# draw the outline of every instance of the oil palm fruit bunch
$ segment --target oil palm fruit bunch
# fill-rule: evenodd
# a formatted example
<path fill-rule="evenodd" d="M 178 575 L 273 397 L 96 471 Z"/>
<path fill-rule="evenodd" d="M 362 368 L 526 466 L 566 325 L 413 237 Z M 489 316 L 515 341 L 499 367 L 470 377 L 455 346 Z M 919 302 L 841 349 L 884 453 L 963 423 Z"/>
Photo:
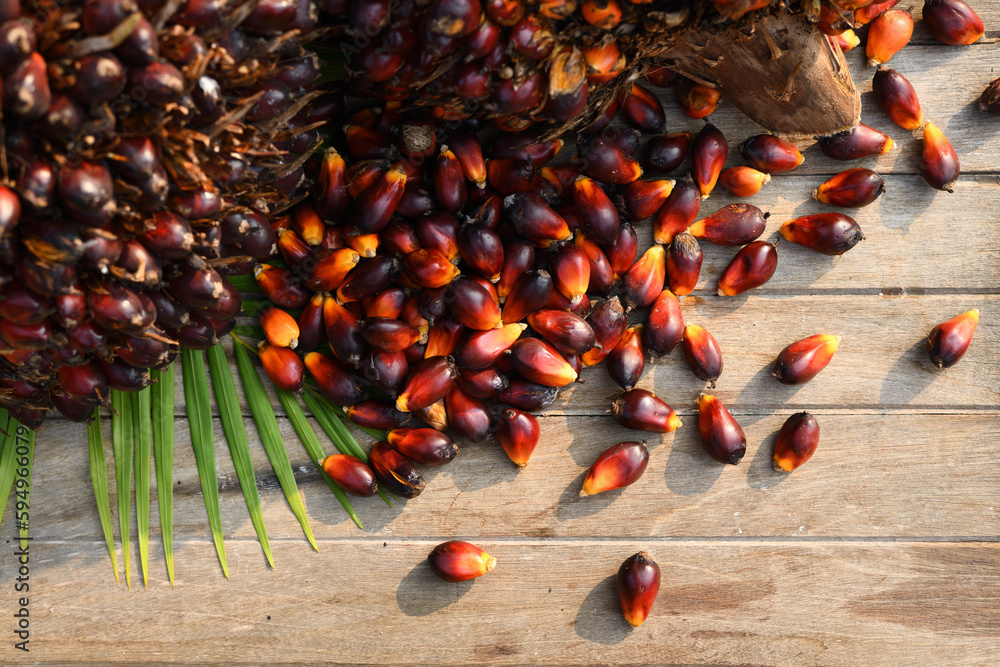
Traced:
<path fill-rule="evenodd" d="M 349 75 L 348 90 L 360 97 L 375 97 L 428 107 L 428 112 L 441 119 L 487 118 L 504 130 L 524 130 L 537 120 L 552 123 L 557 131 L 581 127 L 620 105 L 627 116 L 652 131 L 662 130 L 662 110 L 657 114 L 654 96 L 635 80 L 644 72 L 652 73 L 650 80 L 667 86 L 688 79 L 679 90 L 683 109 L 695 118 L 709 115 L 720 95 L 769 129 L 787 134 L 825 135 L 851 128 L 859 121 L 860 101 L 839 46 L 817 28 L 824 16 L 828 23 L 872 3 L 865 0 L 473 0 L 348 0 L 323 3 L 334 16 L 330 22 L 333 37 L 342 51 Z M 772 54 L 768 61 L 761 58 L 760 51 Z"/>
<path fill-rule="evenodd" d="M 267 219 L 304 191 L 303 162 L 318 139 L 314 126 L 339 112 L 338 97 L 311 90 L 319 62 L 305 46 L 319 16 L 311 1 L 266 0 L 238 7 L 217 1 L 93 0 L 70 2 L 26 0 L 0 6 L 0 68 L 3 80 L 2 185 L 0 189 L 0 318 L 2 403 L 23 423 L 37 427 L 44 414 L 54 407 L 71 419 L 85 420 L 99 404 L 107 405 L 110 389 L 137 391 L 149 383 L 148 368 L 166 368 L 179 346 L 210 347 L 242 307 L 239 295 L 225 275 L 248 265 L 235 256 L 270 256 L 275 235 Z"/>

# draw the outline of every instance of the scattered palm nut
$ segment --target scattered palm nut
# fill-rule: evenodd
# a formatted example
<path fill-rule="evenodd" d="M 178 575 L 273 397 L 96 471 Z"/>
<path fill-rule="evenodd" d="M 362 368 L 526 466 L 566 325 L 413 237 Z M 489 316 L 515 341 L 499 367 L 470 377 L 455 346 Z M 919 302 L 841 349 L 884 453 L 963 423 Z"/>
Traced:
<path fill-rule="evenodd" d="M 820 431 L 819 425 L 815 418 L 807 412 L 801 412 L 792 415 L 787 419 L 781 428 L 776 439 L 773 457 L 773 466 L 775 470 L 792 471 L 804 464 L 814 453 L 819 443 Z"/>
<path fill-rule="evenodd" d="M 933 123 L 929 122 L 924 126 L 923 141 L 923 147 L 921 159 L 921 172 L 926 182 L 934 188 L 952 193 L 954 186 L 960 175 L 960 168 L 958 156 L 947 137 Z"/>
<path fill-rule="evenodd" d="M 772 374 L 779 382 L 789 385 L 796 385 L 806 383 L 812 379 L 829 364 L 839 345 L 840 337 L 835 335 L 817 334 L 793 343 L 789 345 L 780 352 L 775 362 Z"/>
<path fill-rule="evenodd" d="M 723 272 L 719 280 L 718 295 L 723 296 L 735 296 L 765 284 L 774 274 L 777 264 L 777 254 L 776 245 L 762 241 L 754 241 L 740 249 Z"/>
<path fill-rule="evenodd" d="M 587 473 L 580 493 L 581 497 L 589 496 L 630 485 L 640 478 L 648 465 L 649 453 L 644 442 L 627 441 L 615 445 L 604 451 L 596 460 Z"/>
<path fill-rule="evenodd" d="M 699 432 L 701 443 L 710 456 L 717 461 L 734 465 L 739 463 L 746 451 L 746 438 L 743 430 L 724 405 L 717 397 L 709 395 L 702 395 L 699 399 Z"/>
<path fill-rule="evenodd" d="M 853 218 L 839 213 L 823 213 L 800 217 L 784 223 L 779 230 L 784 239 L 819 253 L 829 255 L 840 255 L 851 249 L 865 237 L 858 224 Z"/>
<path fill-rule="evenodd" d="M 970 344 L 978 322 L 979 310 L 971 310 L 938 325 L 933 328 L 928 337 L 928 353 L 933 363 L 939 368 L 948 368 L 957 363 L 965 354 Z"/>
<path fill-rule="evenodd" d="M 639 627 L 648 617 L 659 590 L 661 576 L 659 567 L 646 551 L 640 551 L 623 562 L 618 571 L 616 579 L 616 588 L 623 615 L 632 627 Z"/>
<path fill-rule="evenodd" d="M 433 573 L 444 581 L 456 583 L 464 581 L 481 576 L 495 567 L 496 559 L 474 545 L 467 542 L 451 540 L 437 545 L 428 556 L 428 561 Z"/>
<path fill-rule="evenodd" d="M 854 168 L 842 172 L 831 178 L 819 186 L 813 193 L 814 198 L 825 204 L 844 207 L 859 208 L 866 206 L 874 202 L 885 191 L 885 180 L 878 173 L 866 168 Z"/>
<path fill-rule="evenodd" d="M 723 361 L 720 348 L 714 336 L 704 329 L 696 325 L 689 325 L 684 328 L 683 344 L 686 360 L 695 377 L 708 382 L 714 387 L 716 381 L 721 375 L 723 368 Z"/>
<path fill-rule="evenodd" d="M 540 436 L 540 427 L 536 418 L 528 412 L 516 409 L 508 409 L 502 413 L 498 419 L 495 437 L 512 462 L 519 468 L 523 469 L 528 462 L 538 443 Z"/>
<path fill-rule="evenodd" d="M 636 388 L 626 392 L 613 402 L 612 407 L 613 416 L 621 425 L 631 429 L 660 433 L 669 433 L 683 425 L 674 410 L 660 398 L 648 390 Z"/>

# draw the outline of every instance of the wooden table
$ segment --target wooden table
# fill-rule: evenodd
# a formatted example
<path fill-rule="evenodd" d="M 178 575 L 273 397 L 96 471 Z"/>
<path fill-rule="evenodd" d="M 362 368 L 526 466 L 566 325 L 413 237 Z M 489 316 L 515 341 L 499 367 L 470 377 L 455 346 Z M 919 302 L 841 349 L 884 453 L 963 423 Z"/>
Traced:
<path fill-rule="evenodd" d="M 652 459 L 643 478 L 625 491 L 578 499 L 583 472 L 606 446 L 642 436 L 621 428 L 606 414 L 616 390 L 602 368 L 591 369 L 542 416 L 543 440 L 527 469 L 519 473 L 494 444 L 467 444 L 452 465 L 427 471 L 427 489 L 420 498 L 389 508 L 377 500 L 355 502 L 366 530 L 354 527 L 321 480 L 285 419 L 280 422 L 321 550 L 312 552 L 290 512 L 253 431 L 251 446 L 277 568 L 268 569 L 254 534 L 218 422 L 215 429 L 230 580 L 225 582 L 213 550 L 185 419 L 178 415 L 175 503 L 176 587 L 167 584 L 153 501 L 150 583 L 144 590 L 133 554 L 133 591 L 115 587 L 90 485 L 84 427 L 53 419 L 40 431 L 32 493 L 31 654 L 17 653 L 7 629 L 0 660 L 72 663 L 115 662 L 468 664 L 691 663 L 792 665 L 927 664 L 995 664 L 1000 646 L 1000 386 L 1000 184 L 1000 119 L 978 112 L 974 102 L 988 81 L 1000 75 L 1000 7 L 976 2 L 990 32 L 973 48 L 949 48 L 933 43 L 919 22 L 913 44 L 891 61 L 916 86 L 927 117 L 942 127 L 960 154 L 964 175 L 951 195 L 927 188 L 917 170 L 920 142 L 886 120 L 866 91 L 864 121 L 893 135 L 899 148 L 868 165 L 887 175 L 887 192 L 876 204 L 856 213 L 868 239 L 841 258 L 829 258 L 783 243 L 775 279 L 747 297 L 717 298 L 714 283 L 734 250 L 704 245 L 705 263 L 698 291 L 682 303 L 686 321 L 709 327 L 722 345 L 726 366 L 717 390 L 748 435 L 748 454 L 735 468 L 710 461 L 698 443 L 694 401 L 701 388 L 677 351 L 648 370 L 641 383 L 675 406 L 686 424 L 673 435 L 647 437 Z M 772 212 L 766 237 L 790 217 L 824 210 L 809 198 L 814 186 L 845 167 L 810 147 L 799 170 L 775 178 L 752 202 Z M 621 561 L 644 548 L 662 567 L 663 585 L 649 621 L 634 631 L 621 618 L 612 580 Z M 821 331 L 844 337 L 832 364 L 814 381 L 796 389 L 769 378 L 769 362 L 787 343 Z M 476 581 L 452 586 L 436 580 L 423 561 L 434 544 L 450 538 L 470 539 L 498 558 L 496 570 Z M 808 465 L 789 475 L 771 471 L 774 435 L 789 413 L 811 411 L 823 426 L 821 447 Z M 933 325 L 974 307 L 982 314 L 968 357 L 945 373 L 930 367 L 923 340 Z M 13 628 L 15 563 L 10 553 L 0 561 L 2 628 Z M 713 118 L 734 146 L 758 130 L 725 103 Z M 678 114 L 672 91 L 664 91 L 671 131 L 701 126 Z M 860 49 L 849 55 L 861 90 L 871 89 Z M 732 200 L 719 191 L 703 205 L 706 213 Z M 644 244 L 652 237 L 646 223 L 638 227 Z M 14 531 L 8 507 L 4 535 Z"/>

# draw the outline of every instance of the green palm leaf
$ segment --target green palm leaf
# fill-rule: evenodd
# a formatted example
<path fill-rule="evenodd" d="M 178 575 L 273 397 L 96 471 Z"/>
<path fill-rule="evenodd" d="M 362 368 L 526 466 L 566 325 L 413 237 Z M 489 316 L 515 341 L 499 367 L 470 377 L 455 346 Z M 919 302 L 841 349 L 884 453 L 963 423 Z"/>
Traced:
<path fill-rule="evenodd" d="M 140 561 L 144 587 L 148 585 L 148 566 L 150 487 L 152 437 L 151 416 L 151 393 L 148 387 L 140 391 L 129 394 L 132 402 L 133 424 L 135 484 L 136 511 Z"/>
<path fill-rule="evenodd" d="M 248 439 L 231 369 L 221 345 L 216 345 L 208 350 L 208 359 L 212 377 L 212 381 L 223 427 L 248 510 L 269 566 L 274 567 L 273 559 L 266 528 L 264 522 L 253 466 L 250 455 Z"/>
<path fill-rule="evenodd" d="M 238 343 L 234 345 L 235 353 L 241 379 L 262 444 L 268 456 L 291 509 L 299 522 L 307 538 L 314 549 L 319 551 L 309 524 L 304 505 L 296 484 L 287 452 L 284 447 L 275 415 L 265 392 L 264 386 L 243 345 Z"/>
<path fill-rule="evenodd" d="M 131 493 L 133 453 L 133 432 L 132 403 L 129 396 L 117 390 L 112 390 L 111 394 L 113 415 L 112 416 L 112 436 L 119 517 L 119 525 L 123 551 L 123 562 L 125 570 L 126 585 L 130 589 L 130 539 Z"/>
<path fill-rule="evenodd" d="M 105 454 L 100 422 L 100 408 L 95 408 L 94 415 L 87 428 L 89 459 L 91 478 L 100 520 L 102 528 L 112 562 L 117 586 L 120 584 L 111 518 Z"/>
<path fill-rule="evenodd" d="M 174 568 L 172 535 L 173 519 L 174 400 L 174 367 L 170 366 L 166 371 L 151 370 L 151 377 L 155 382 L 151 387 L 151 413 L 153 444 L 153 454 L 155 462 L 158 504 L 166 565 L 170 584 L 174 585 Z"/>
<path fill-rule="evenodd" d="M 10 417 L 6 409 L 0 408 L 0 428 L 3 432 L 0 436 L 0 471 L 0 521 L 3 516 L 13 483 L 16 470 L 15 459 L 14 431 L 16 427 L 17 421 Z"/>
<path fill-rule="evenodd" d="M 204 357 L 200 350 L 182 349 L 183 382 L 188 419 L 194 453 L 214 543 L 225 577 L 229 578 L 228 567 L 223 539 L 217 479 L 211 408 Z"/>
<path fill-rule="evenodd" d="M 346 494 L 323 469 L 321 462 L 326 456 L 315 432 L 309 425 L 303 410 L 293 394 L 279 388 L 275 388 L 286 413 L 308 454 L 319 469 L 323 478 L 335 496 L 358 527 L 363 529 L 363 525 L 354 510 Z"/>

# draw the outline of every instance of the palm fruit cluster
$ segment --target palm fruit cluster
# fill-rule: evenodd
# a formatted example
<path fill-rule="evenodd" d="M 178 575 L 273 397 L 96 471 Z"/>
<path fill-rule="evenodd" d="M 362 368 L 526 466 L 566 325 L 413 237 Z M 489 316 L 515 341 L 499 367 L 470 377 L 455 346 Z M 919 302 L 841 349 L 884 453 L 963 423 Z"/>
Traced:
<path fill-rule="evenodd" d="M 266 219 L 304 191 L 303 157 L 320 140 L 313 127 L 341 109 L 339 97 L 312 89 L 320 65 L 304 44 L 317 25 L 318 12 L 310 0 L 266 0 L 238 7 L 219 1 L 101 0 L 60 4 L 50 0 L 0 2 L 0 69 L 3 81 L 2 185 L 0 189 L 0 365 L 3 388 L 2 402 L 21 422 L 37 427 L 44 414 L 53 407 L 75 421 L 89 418 L 97 405 L 109 403 L 109 389 L 136 391 L 150 383 L 148 368 L 166 368 L 179 346 L 210 347 L 240 311 L 241 299 L 225 273 L 240 265 L 233 255 L 266 256 L 272 252 L 273 233 Z"/>

